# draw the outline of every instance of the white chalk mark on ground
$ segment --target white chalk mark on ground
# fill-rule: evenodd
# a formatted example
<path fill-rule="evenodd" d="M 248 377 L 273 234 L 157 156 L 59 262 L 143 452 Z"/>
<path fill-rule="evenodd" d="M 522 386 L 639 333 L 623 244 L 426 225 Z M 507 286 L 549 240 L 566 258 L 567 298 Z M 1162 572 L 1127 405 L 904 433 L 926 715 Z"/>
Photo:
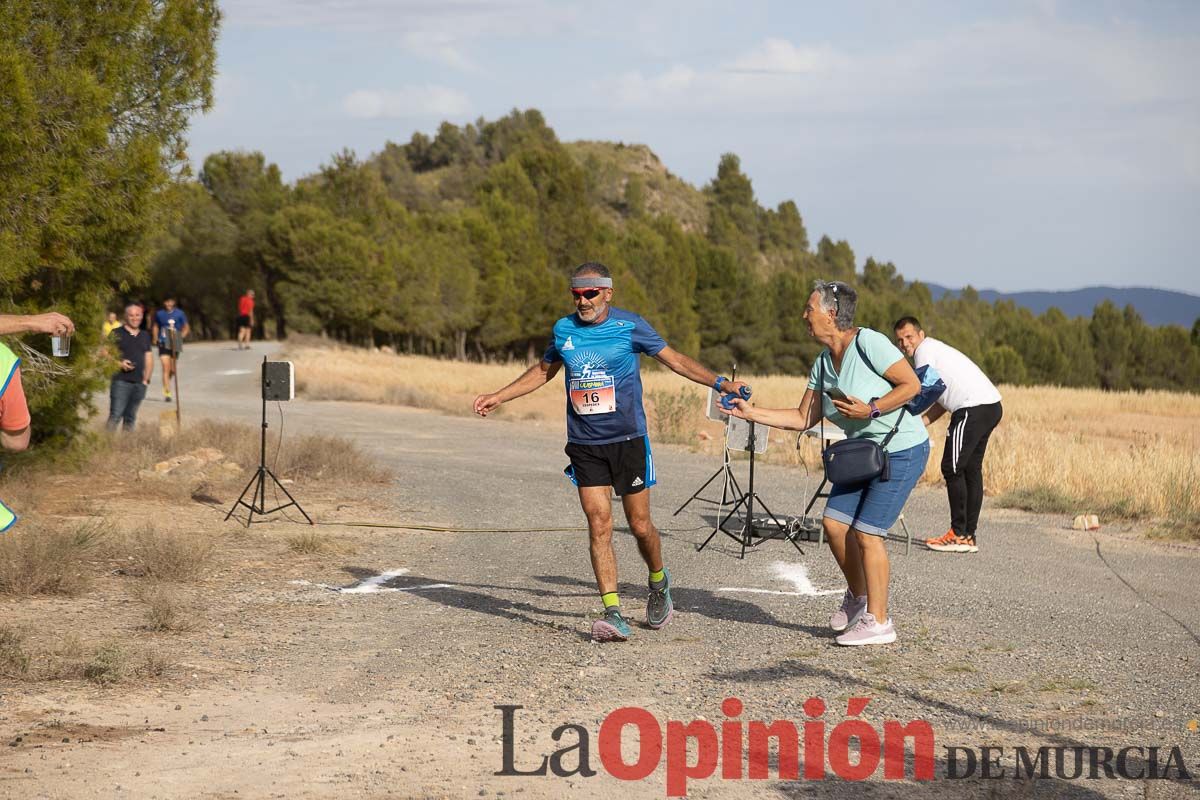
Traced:
<path fill-rule="evenodd" d="M 251 374 L 251 370 L 239 369 L 230 369 L 222 371 L 217 371 L 217 375 L 227 376 L 244 375 Z"/>
<path fill-rule="evenodd" d="M 390 587 L 384 586 L 388 581 L 408 573 L 409 568 L 399 568 L 381 573 L 347 587 L 341 587 L 301 580 L 290 581 L 290 585 L 314 586 L 339 593 L 350 594 L 367 594 L 385 592 L 404 592 L 440 588 L 450 588 L 450 584 L 438 583 L 417 586 L 399 587 Z"/>
<path fill-rule="evenodd" d="M 751 593 L 790 596 L 821 596 L 842 594 L 843 589 L 821 590 L 816 588 L 808 577 L 807 568 L 804 564 L 785 562 L 775 562 L 771 567 L 777 578 L 790 583 L 795 587 L 795 591 L 785 591 L 756 588 L 734 587 L 722 587 L 715 590 L 719 592 Z"/>

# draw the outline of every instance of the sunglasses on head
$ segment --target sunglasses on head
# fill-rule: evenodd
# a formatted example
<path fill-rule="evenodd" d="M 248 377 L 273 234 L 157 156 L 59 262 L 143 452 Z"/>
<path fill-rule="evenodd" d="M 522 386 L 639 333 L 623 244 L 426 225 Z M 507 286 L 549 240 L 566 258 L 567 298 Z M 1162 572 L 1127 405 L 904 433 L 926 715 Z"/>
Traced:
<path fill-rule="evenodd" d="M 597 288 L 592 288 L 576 289 L 572 288 L 571 293 L 577 298 L 581 298 L 591 300 L 600 295 L 603 289 Z"/>
<path fill-rule="evenodd" d="M 840 314 L 840 300 L 838 296 L 838 287 L 836 283 L 827 284 L 833 295 L 835 303 L 835 316 Z"/>

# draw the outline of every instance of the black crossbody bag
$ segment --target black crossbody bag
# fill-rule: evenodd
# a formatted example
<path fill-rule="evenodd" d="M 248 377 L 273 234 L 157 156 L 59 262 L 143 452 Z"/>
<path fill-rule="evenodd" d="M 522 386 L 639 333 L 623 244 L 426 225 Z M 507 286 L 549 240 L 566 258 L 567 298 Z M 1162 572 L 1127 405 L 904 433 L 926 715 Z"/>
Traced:
<path fill-rule="evenodd" d="M 854 485 L 868 482 L 877 478 L 884 482 L 890 479 L 888 454 L 886 447 L 898 430 L 907 407 L 902 407 L 895 425 L 880 445 L 865 438 L 849 438 L 825 447 L 822 456 L 826 476 L 831 483 L 845 485 Z M 821 404 L 821 429 L 823 442 L 823 426 L 825 416 L 823 412 L 824 390 L 824 353 L 821 357 L 819 395 L 818 400 Z M 859 343 L 857 332 L 854 341 L 860 358 L 874 373 L 883 377 L 874 366 Z"/>

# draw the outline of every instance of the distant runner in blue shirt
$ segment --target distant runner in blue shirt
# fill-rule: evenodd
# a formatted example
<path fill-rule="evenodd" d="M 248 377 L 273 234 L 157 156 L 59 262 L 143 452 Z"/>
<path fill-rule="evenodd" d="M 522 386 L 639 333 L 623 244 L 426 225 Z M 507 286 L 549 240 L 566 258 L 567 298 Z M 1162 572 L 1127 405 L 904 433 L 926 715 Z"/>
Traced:
<path fill-rule="evenodd" d="M 190 327 L 183 311 L 177 307 L 174 297 L 166 297 L 163 302 L 163 307 L 155 311 L 153 319 L 152 336 L 157 345 L 162 367 L 162 374 L 164 401 L 172 402 L 171 381 L 175 374 L 176 363 L 182 352 L 183 340 L 190 332 Z"/>
<path fill-rule="evenodd" d="M 660 537 L 650 517 L 649 487 L 656 482 L 643 405 L 639 365 L 641 353 L 650 355 L 681 376 L 726 393 L 736 394 L 746 385 L 720 377 L 691 358 L 672 349 L 641 316 L 612 306 L 613 284 L 609 269 L 596 261 L 577 266 L 570 284 L 576 312 L 555 322 L 552 339 L 541 361 L 500 391 L 476 397 L 473 411 L 484 417 L 503 403 L 530 393 L 550 381 L 564 365 L 567 394 L 567 474 L 575 484 L 589 526 L 591 559 L 605 611 L 604 618 L 593 623 L 591 635 L 595 641 L 626 641 L 631 631 L 620 611 L 615 554 L 612 541 L 611 491 L 621 496 L 625 515 L 649 571 L 648 625 L 655 630 L 664 627 L 673 616 L 669 572 L 663 564 Z"/>

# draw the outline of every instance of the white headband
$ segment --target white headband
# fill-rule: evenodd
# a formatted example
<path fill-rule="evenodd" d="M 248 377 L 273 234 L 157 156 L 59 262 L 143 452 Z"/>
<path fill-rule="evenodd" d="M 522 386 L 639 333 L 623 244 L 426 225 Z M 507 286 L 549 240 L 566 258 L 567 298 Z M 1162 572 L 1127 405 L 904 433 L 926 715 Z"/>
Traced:
<path fill-rule="evenodd" d="M 612 288 L 613 284 L 611 278 L 598 276 L 585 276 L 581 277 L 573 277 L 571 280 L 571 289 L 597 288 Z"/>

